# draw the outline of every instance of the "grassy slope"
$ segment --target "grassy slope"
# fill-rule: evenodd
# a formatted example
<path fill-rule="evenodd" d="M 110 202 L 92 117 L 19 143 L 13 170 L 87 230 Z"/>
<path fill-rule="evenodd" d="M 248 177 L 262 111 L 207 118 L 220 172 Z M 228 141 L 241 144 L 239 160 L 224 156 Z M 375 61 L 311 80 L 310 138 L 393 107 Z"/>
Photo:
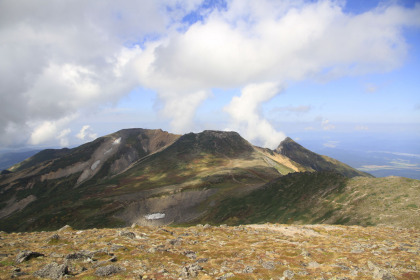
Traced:
<path fill-rule="evenodd" d="M 274 181 L 242 198 L 229 198 L 224 201 L 204 218 L 201 222 L 236 224 L 274 222 L 283 223 L 312 224 L 317 223 L 370 225 L 385 224 L 420 228 L 419 209 L 418 197 L 420 197 L 420 181 L 416 180 L 396 177 L 378 178 L 357 177 L 349 179 L 337 174 L 328 172 L 318 173 L 300 173 L 290 174 Z"/>

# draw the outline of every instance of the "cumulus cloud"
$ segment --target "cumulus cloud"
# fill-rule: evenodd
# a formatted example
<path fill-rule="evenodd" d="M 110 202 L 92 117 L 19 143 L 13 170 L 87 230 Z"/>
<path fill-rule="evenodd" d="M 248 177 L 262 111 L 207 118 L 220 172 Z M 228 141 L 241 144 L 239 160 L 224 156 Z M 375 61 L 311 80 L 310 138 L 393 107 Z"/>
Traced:
<path fill-rule="evenodd" d="M 76 136 L 78 138 L 81 140 L 93 140 L 97 138 L 97 134 L 93 132 L 93 131 L 90 126 L 91 125 L 84 125 Z"/>
<path fill-rule="evenodd" d="M 78 0 L 65 2 L 43 0 L 23 1 L 4 0 L 0 2 L 0 58 L 0 97 L 0 140 L 16 136 L 14 131 L 24 128 L 30 132 L 30 143 L 38 143 L 57 136 L 61 128 L 55 127 L 57 121 L 78 112 L 114 103 L 139 85 L 154 90 L 162 103 L 160 114 L 170 120 L 175 132 L 186 132 L 193 124 L 195 111 L 209 96 L 213 88 L 242 88 L 242 96 L 232 100 L 226 110 L 245 133 L 268 144 L 280 135 L 258 111 L 259 106 L 277 94 L 264 87 L 268 84 L 286 85 L 290 81 L 298 81 L 306 79 L 328 80 L 343 76 L 391 70 L 401 65 L 408 49 L 401 30 L 405 26 L 420 26 L 420 4 L 411 9 L 393 5 L 385 5 L 361 14 L 344 14 L 342 1 L 257 1 L 231 0 L 221 8 L 206 8 L 203 1 L 158 0 L 86 1 Z M 239 117 L 235 106 L 252 109 L 249 117 Z M 192 23 L 184 20 L 194 12 L 200 20 Z M 254 136 L 256 130 L 265 136 Z M 257 102 L 252 107 L 246 103 Z M 261 92 L 251 88 L 261 88 Z"/>
<path fill-rule="evenodd" d="M 262 84 L 251 84 L 242 89 L 241 96 L 234 97 L 229 105 L 225 107 L 225 111 L 229 113 L 234 121 L 232 127 L 240 131 L 244 134 L 244 137 L 251 141 L 256 141 L 261 143 L 265 147 L 275 148 L 286 136 L 281 132 L 276 131 L 268 121 L 264 119 L 259 110 L 262 103 L 269 101 L 272 98 L 279 93 L 280 89 L 276 83 L 264 83 Z"/>
<path fill-rule="evenodd" d="M 72 115 L 53 121 L 47 121 L 39 122 L 36 124 L 31 124 L 31 126 L 35 127 L 33 131 L 30 136 L 29 143 L 33 145 L 38 145 L 47 142 L 52 139 L 56 139 L 60 140 L 60 146 L 68 146 L 68 139 L 65 137 L 72 131 L 64 126 L 68 125 L 67 124 L 77 117 L 76 115 Z"/>
<path fill-rule="evenodd" d="M 10 0 L 0 1 L 0 56 L 1 60 L 0 69 L 0 132 L 2 145 L 7 145 L 16 129 L 23 128 L 32 133 L 29 140 L 31 144 L 44 142 L 55 137 L 55 121 L 83 110 L 90 110 L 98 106 L 113 103 L 139 85 L 138 77 L 132 67 L 133 58 L 139 53 L 139 48 L 134 46 L 152 34 L 159 36 L 167 31 L 169 25 L 175 28 L 184 15 L 199 4 L 197 0 L 183 1 L 174 0 L 168 1 L 136 1 L 124 0 L 116 2 L 111 0 L 97 1 L 84 1 L 80 0 L 60 2 L 45 0 L 38 0 L 19 2 Z"/>
<path fill-rule="evenodd" d="M 192 25 L 184 32 L 171 32 L 165 40 L 150 44 L 138 59 L 137 63 L 140 78 L 143 84 L 158 91 L 160 97 L 165 104 L 164 108 L 177 108 L 175 94 L 181 98 L 199 90 L 215 88 L 244 88 L 252 84 L 277 83 L 284 85 L 288 82 L 306 79 L 328 80 L 347 75 L 354 75 L 391 70 L 401 65 L 407 51 L 407 46 L 402 37 L 401 28 L 407 25 L 420 25 L 420 4 L 413 11 L 397 6 L 381 6 L 374 10 L 358 15 L 344 14 L 342 2 L 330 1 L 307 2 L 285 1 L 279 3 L 273 1 L 229 1 L 226 9 L 214 10 L 207 18 Z M 241 125 L 239 131 L 250 138 L 254 137 L 250 131 L 257 131 L 262 127 L 267 127 L 266 131 L 271 131 L 272 127 L 266 119 L 254 112 L 248 117 L 241 117 L 241 124 L 245 121 L 248 125 Z M 235 97 L 226 109 L 235 123 L 239 120 L 237 112 L 244 104 Z M 177 110 L 166 110 L 165 115 L 172 118 L 173 124 L 185 122 Z M 255 108 L 270 98 L 259 99 L 258 95 L 265 96 L 264 92 L 253 91 L 254 98 L 247 97 L 242 99 L 256 101 Z M 264 134 L 265 143 L 272 142 L 277 132 L 273 130 L 274 135 Z M 326 120 L 322 125 L 327 131 L 335 127 Z M 194 110 L 202 103 L 196 102 L 196 107 L 188 110 Z M 164 92 L 172 91 L 168 98 Z M 242 111 L 243 116 L 250 113 Z"/>

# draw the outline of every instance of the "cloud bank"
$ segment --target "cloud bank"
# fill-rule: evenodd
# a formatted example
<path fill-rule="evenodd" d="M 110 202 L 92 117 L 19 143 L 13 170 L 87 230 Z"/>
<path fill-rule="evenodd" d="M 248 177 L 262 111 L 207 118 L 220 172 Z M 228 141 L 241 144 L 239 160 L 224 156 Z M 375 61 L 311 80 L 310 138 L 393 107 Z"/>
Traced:
<path fill-rule="evenodd" d="M 169 120 L 175 132 L 187 132 L 193 127 L 195 111 L 211 94 L 213 88 L 227 89 L 241 88 L 241 96 L 234 97 L 224 108 L 231 117 L 230 127 L 237 130 L 249 139 L 270 147 L 276 146 L 284 137 L 283 133 L 275 130 L 259 109 L 262 104 L 288 88 L 287 83 L 309 79 L 325 81 L 341 77 L 394 70 L 404 62 L 408 48 L 403 36 L 403 28 L 409 26 L 420 27 L 420 4 L 411 9 L 392 4 L 380 6 L 363 14 L 347 14 L 343 11 L 344 3 L 340 1 L 253 1 L 233 0 L 221 5 L 206 6 L 200 1 L 128 1 L 80 1 L 62 2 L 42 0 L 19 2 L 8 0 L 0 2 L 0 85 L 0 136 L 1 145 L 12 143 L 17 136 L 17 131 L 26 131 L 32 144 L 41 143 L 49 138 L 69 135 L 65 123 L 70 116 L 114 103 L 137 87 L 144 87 L 156 92 L 162 104 L 160 114 Z M 187 20 L 192 15 L 201 20 L 193 22 Z M 325 123 L 325 128 L 332 129 L 331 124 Z"/>

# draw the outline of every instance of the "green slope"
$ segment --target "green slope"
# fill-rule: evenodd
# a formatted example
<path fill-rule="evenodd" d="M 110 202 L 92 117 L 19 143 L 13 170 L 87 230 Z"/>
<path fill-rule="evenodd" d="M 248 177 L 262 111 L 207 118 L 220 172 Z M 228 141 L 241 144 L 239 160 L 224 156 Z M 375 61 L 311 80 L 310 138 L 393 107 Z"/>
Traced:
<path fill-rule="evenodd" d="M 219 224 L 224 223 L 235 225 L 239 224 L 272 222 L 279 223 L 313 224 L 320 223 L 356 225 L 376 225 L 381 224 L 420 228 L 420 204 L 417 200 L 420 196 L 420 181 L 418 180 L 397 177 L 377 178 L 359 177 L 350 179 L 336 173 L 328 172 L 317 172 L 315 173 L 293 173 L 270 182 L 266 186 L 240 198 L 228 198 L 224 200 L 200 221 Z"/>

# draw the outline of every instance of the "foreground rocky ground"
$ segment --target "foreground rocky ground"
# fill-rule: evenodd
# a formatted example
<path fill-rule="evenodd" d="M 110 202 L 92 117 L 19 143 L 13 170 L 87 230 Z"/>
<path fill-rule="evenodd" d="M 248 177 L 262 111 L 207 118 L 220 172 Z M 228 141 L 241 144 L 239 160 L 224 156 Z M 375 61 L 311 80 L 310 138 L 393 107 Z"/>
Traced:
<path fill-rule="evenodd" d="M 264 224 L 233 227 L 196 226 L 187 228 L 155 227 L 135 227 L 120 229 L 105 229 L 75 230 L 67 226 L 55 232 L 11 233 L 0 232 L 0 279 L 16 278 L 21 279 L 51 278 L 96 279 L 191 279 L 420 279 L 420 230 L 400 228 L 316 225 L 307 226 Z"/>

